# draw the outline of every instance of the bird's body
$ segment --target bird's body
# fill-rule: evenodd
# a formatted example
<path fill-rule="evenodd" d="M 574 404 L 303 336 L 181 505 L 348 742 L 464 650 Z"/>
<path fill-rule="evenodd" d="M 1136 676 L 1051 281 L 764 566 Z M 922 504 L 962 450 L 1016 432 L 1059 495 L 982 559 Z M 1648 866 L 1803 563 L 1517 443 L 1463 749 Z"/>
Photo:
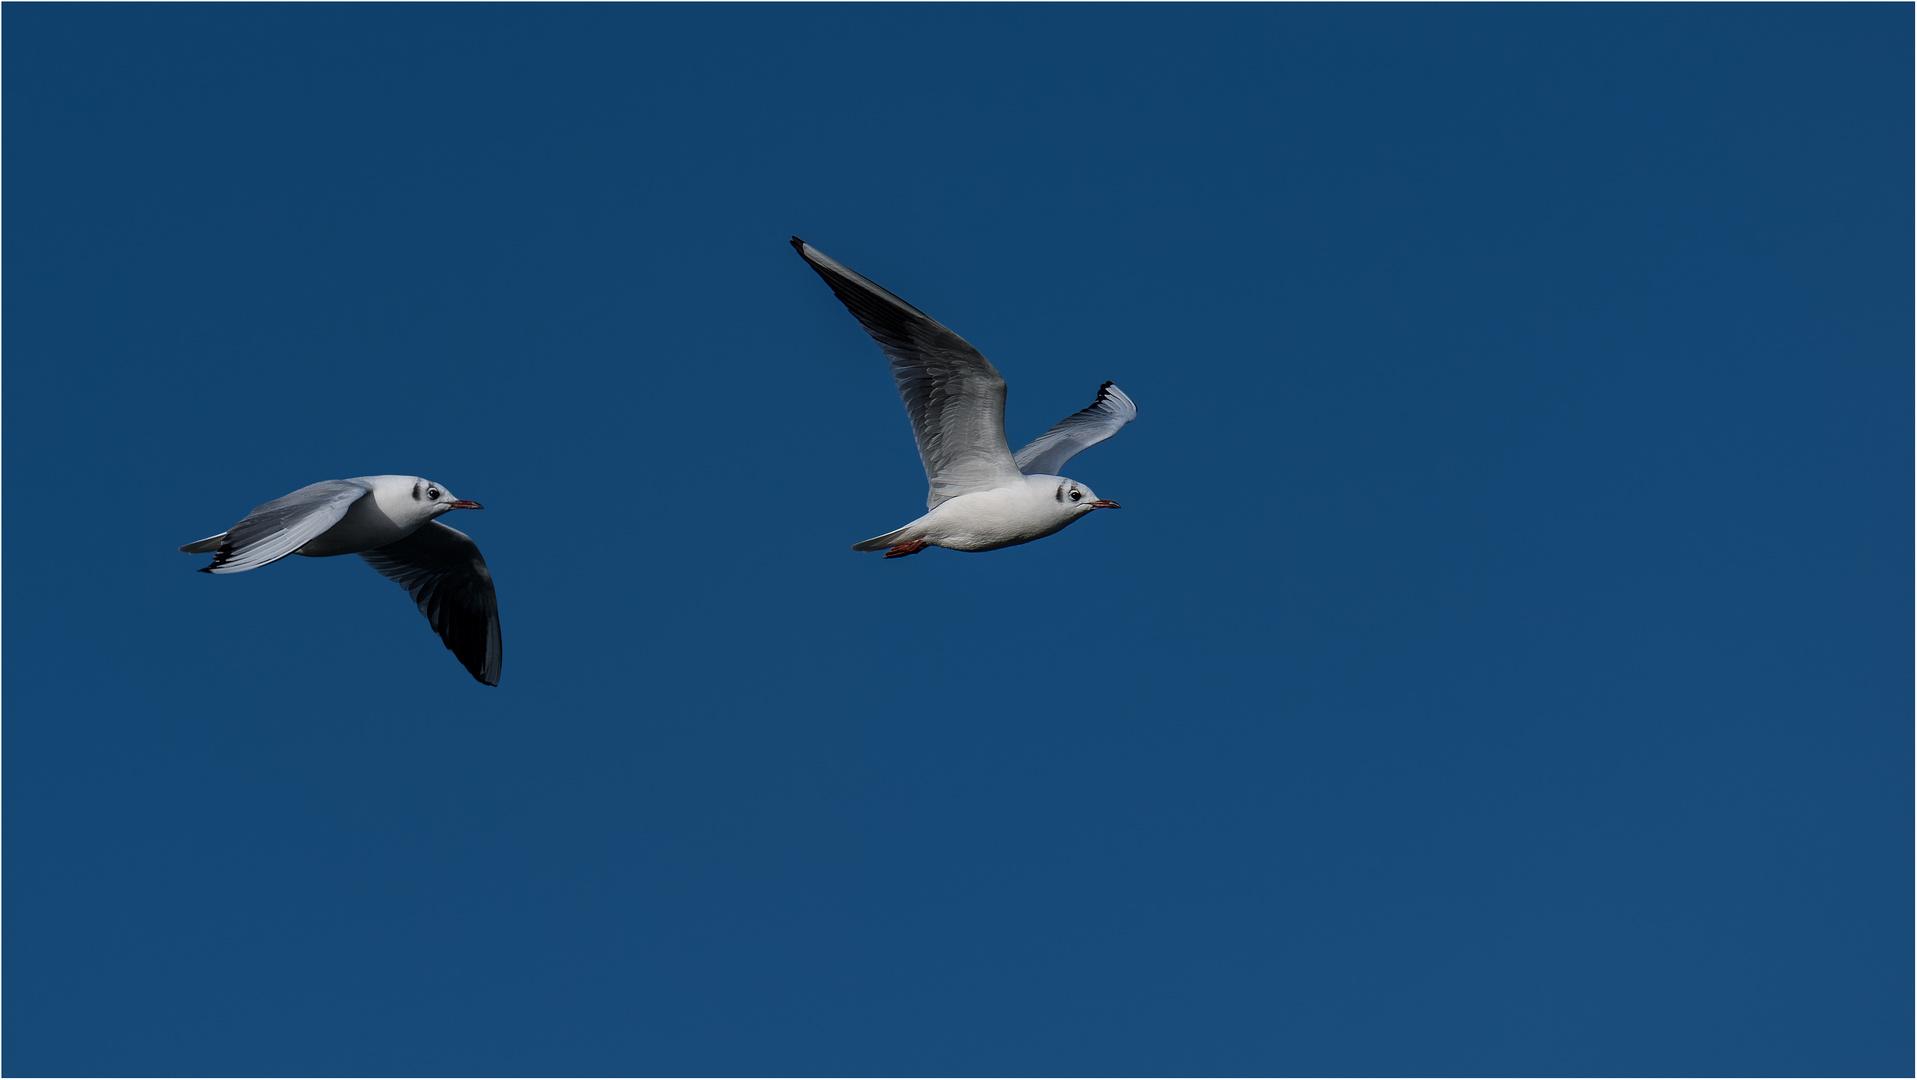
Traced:
<path fill-rule="evenodd" d="M 853 545 L 856 551 L 886 551 L 888 557 L 909 555 L 934 545 L 964 551 L 984 551 L 1026 543 L 1057 532 L 1094 509 L 1119 507 L 1117 503 L 1097 498 L 1089 488 L 1056 473 L 1073 455 L 1109 437 L 1136 416 L 1136 406 L 1114 383 L 1103 383 L 1094 404 L 1070 416 L 1014 454 L 1006 441 L 1003 421 L 1006 387 L 1003 378 L 986 358 L 956 334 L 900 298 L 794 237 L 793 246 L 823 279 L 890 359 L 894 380 L 911 422 L 929 484 L 928 513 L 898 530 Z"/>
<path fill-rule="evenodd" d="M 1004 486 L 959 495 L 938 504 L 926 514 L 895 532 L 854 545 L 856 550 L 881 550 L 916 543 L 970 552 L 993 550 L 1036 540 L 1060 531 L 1094 507 L 1083 499 L 1085 488 L 1077 486 L 1082 498 L 1076 503 L 1067 500 L 1060 489 L 1071 490 L 1075 483 L 1057 475 L 1024 475 Z"/>
<path fill-rule="evenodd" d="M 222 575 L 255 569 L 292 554 L 315 557 L 359 554 L 373 569 L 407 589 L 442 640 L 474 677 L 489 685 L 497 685 L 502 657 L 496 597 L 488 568 L 471 538 L 434 519 L 453 509 L 481 509 L 478 503 L 454 498 L 437 484 L 417 476 L 383 475 L 319 482 L 259 506 L 227 531 L 181 547 L 183 553 L 215 555 L 203 572 Z"/>
<path fill-rule="evenodd" d="M 399 541 L 434 519 L 439 511 L 435 504 L 411 497 L 411 489 L 420 482 L 420 478 L 404 476 L 373 476 L 356 479 L 371 486 L 369 494 L 350 503 L 344 516 L 326 531 L 300 547 L 293 554 L 312 557 L 326 557 L 364 552 Z"/>

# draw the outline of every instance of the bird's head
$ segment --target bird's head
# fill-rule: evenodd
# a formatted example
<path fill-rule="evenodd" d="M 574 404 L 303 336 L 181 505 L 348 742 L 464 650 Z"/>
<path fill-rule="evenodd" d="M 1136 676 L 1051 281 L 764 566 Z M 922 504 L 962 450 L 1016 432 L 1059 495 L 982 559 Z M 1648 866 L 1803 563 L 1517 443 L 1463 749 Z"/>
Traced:
<path fill-rule="evenodd" d="M 1054 497 L 1058 503 L 1074 516 L 1080 516 L 1095 509 L 1120 509 L 1120 504 L 1109 500 L 1099 499 L 1089 487 L 1067 478 L 1061 478 Z"/>
<path fill-rule="evenodd" d="M 444 486 L 423 478 L 417 478 L 413 491 L 413 497 L 424 505 L 431 517 L 435 518 L 455 509 L 483 509 L 482 505 L 474 501 L 455 498 Z"/>

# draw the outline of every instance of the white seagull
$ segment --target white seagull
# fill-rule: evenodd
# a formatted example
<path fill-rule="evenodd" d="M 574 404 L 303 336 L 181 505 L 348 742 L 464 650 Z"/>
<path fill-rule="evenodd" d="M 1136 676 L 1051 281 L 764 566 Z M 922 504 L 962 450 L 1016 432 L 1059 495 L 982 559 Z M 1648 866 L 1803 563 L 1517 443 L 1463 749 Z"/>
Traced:
<path fill-rule="evenodd" d="M 1097 498 L 1089 487 L 1055 473 L 1079 452 L 1110 437 L 1137 416 L 1136 405 L 1112 381 L 1103 383 L 1093 404 L 1064 419 L 1013 455 L 1004 434 L 1005 382 L 993 365 L 965 340 L 913 306 L 794 236 L 790 243 L 828 285 L 889 358 L 895 384 L 907 410 L 930 487 L 927 514 L 897 530 L 853 545 L 855 551 L 886 551 L 886 559 L 914 554 L 930 545 L 965 551 L 986 551 L 1025 543 L 1053 534 L 1097 508 L 1119 509 L 1119 503 Z"/>
<path fill-rule="evenodd" d="M 214 553 L 214 561 L 200 572 L 223 574 L 256 569 L 292 554 L 316 557 L 357 554 L 384 576 L 406 589 L 446 646 L 475 678 L 489 686 L 498 684 L 502 658 L 497 602 L 491 576 L 477 546 L 467 535 L 434 520 L 453 509 L 482 509 L 480 503 L 456 498 L 442 486 L 417 476 L 381 475 L 319 482 L 254 508 L 249 515 L 224 532 L 180 547 L 185 554 Z"/>

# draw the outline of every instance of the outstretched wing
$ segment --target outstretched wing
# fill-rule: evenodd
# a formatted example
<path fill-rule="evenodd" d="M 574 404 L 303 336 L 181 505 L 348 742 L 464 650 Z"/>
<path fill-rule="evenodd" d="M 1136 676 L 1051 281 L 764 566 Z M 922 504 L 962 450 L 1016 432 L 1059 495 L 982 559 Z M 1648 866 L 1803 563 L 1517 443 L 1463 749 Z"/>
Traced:
<path fill-rule="evenodd" d="M 488 685 L 497 685 L 502 665 L 502 648 L 496 596 L 490 573 L 476 544 L 466 534 L 434 520 L 400 541 L 359 554 L 375 570 L 406 589 L 446 646 L 475 678 Z"/>
<path fill-rule="evenodd" d="M 1042 435 L 1018 451 L 1014 459 L 1024 474 L 1057 475 L 1068 460 L 1087 448 L 1110 437 L 1137 416 L 1136 406 L 1129 397 L 1111 381 L 1103 383 L 1093 404 L 1063 419 Z"/>
<path fill-rule="evenodd" d="M 794 237 L 791 245 L 825 281 L 889 358 L 895 383 L 910 419 L 929 484 L 928 509 L 960 494 L 997 488 L 1016 482 L 1020 474 L 1004 436 L 1005 382 L 990 362 L 962 338 L 900 298 Z"/>
<path fill-rule="evenodd" d="M 331 480 L 313 484 L 255 508 L 222 536 L 183 546 L 181 552 L 204 553 L 212 540 L 219 539 L 212 563 L 201 571 L 218 574 L 240 572 L 264 566 L 292 553 L 339 522 L 354 502 L 372 490 L 370 486 L 357 480 Z"/>

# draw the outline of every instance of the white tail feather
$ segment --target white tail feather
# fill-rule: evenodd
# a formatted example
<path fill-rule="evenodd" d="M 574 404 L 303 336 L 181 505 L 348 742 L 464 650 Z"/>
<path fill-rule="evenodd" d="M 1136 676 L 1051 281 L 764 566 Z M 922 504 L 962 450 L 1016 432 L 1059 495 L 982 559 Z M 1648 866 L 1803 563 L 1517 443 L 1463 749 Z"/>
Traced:
<path fill-rule="evenodd" d="M 892 532 L 863 541 L 853 545 L 853 550 L 864 552 L 887 550 L 901 542 L 901 537 L 912 527 L 908 525 Z"/>

